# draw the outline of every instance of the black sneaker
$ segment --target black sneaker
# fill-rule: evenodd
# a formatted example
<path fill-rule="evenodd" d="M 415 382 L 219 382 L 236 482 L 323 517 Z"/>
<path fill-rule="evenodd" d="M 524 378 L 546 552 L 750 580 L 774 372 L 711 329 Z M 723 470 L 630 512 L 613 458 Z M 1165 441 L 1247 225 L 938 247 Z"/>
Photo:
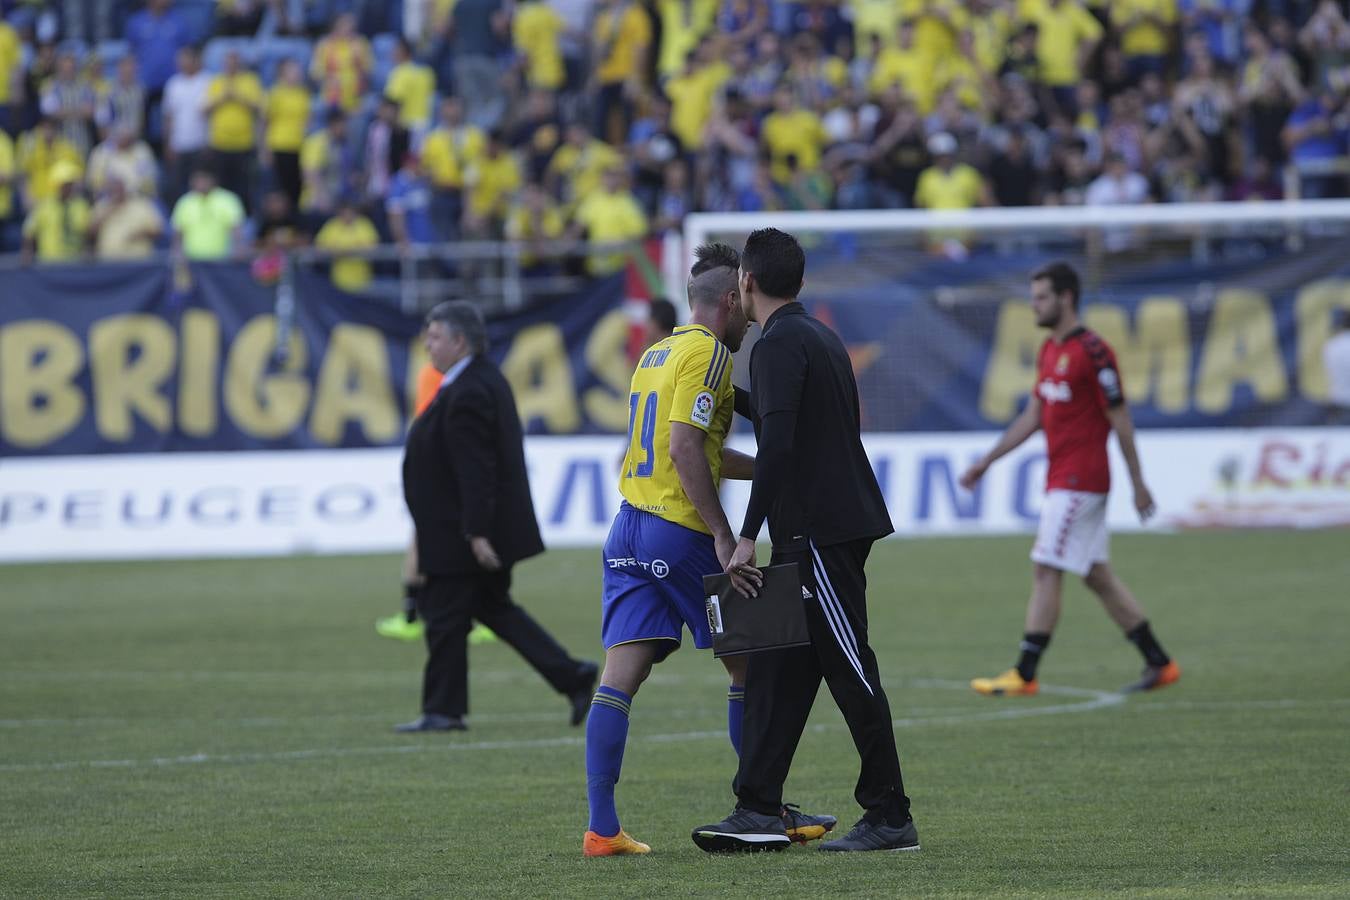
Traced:
<path fill-rule="evenodd" d="M 877 850 L 900 851 L 919 851 L 920 846 L 916 828 L 911 819 L 902 826 L 891 826 L 882 821 L 874 821 L 866 817 L 858 821 L 845 837 L 820 844 L 820 851 L 868 851 Z"/>
<path fill-rule="evenodd" d="M 692 839 L 699 848 L 709 853 L 758 852 L 783 849 L 791 843 L 782 819 L 778 816 L 764 815 L 738 806 L 727 818 L 718 823 L 699 827 L 692 832 Z"/>
<path fill-rule="evenodd" d="M 599 671 L 598 664 L 591 662 L 584 662 L 578 670 L 578 687 L 568 695 L 571 710 L 569 719 L 572 726 L 578 726 L 584 721 L 589 711 Z"/>
<path fill-rule="evenodd" d="M 796 843 L 804 843 L 821 838 L 837 825 L 837 818 L 829 815 L 814 815 L 803 813 L 796 804 L 785 804 L 780 815 L 790 840 Z"/>
<path fill-rule="evenodd" d="M 424 714 L 417 719 L 407 723 L 396 725 L 394 731 L 400 733 L 463 731 L 467 730 L 467 725 L 461 716 L 447 716 L 435 714 Z"/>

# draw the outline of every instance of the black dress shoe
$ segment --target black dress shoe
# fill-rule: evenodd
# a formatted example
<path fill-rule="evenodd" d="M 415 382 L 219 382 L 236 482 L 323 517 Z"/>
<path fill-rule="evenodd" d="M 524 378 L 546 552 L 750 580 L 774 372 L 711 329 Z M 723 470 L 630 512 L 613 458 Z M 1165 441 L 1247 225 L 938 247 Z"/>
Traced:
<path fill-rule="evenodd" d="M 592 662 L 586 662 L 578 669 L 578 688 L 568 695 L 571 706 L 570 725 L 579 726 L 585 719 L 589 710 L 599 672 L 599 666 Z"/>
<path fill-rule="evenodd" d="M 467 725 L 461 716 L 445 716 L 434 714 L 424 714 L 417 719 L 407 723 L 396 725 L 394 730 L 399 733 L 461 731 L 467 730 Z"/>

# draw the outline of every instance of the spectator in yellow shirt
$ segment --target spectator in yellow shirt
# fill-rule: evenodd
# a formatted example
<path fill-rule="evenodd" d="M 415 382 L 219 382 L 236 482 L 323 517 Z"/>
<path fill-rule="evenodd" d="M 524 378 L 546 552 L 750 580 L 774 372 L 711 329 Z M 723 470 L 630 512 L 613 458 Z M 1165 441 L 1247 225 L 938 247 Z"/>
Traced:
<path fill-rule="evenodd" d="M 956 37 L 968 24 L 969 18 L 962 4 L 953 0 L 901 0 L 902 16 L 913 21 L 915 30 L 914 41 L 916 49 L 925 66 L 932 67 L 956 50 Z"/>
<path fill-rule="evenodd" d="M 437 125 L 427 136 L 422 145 L 421 157 L 422 167 L 432 189 L 431 214 L 435 227 L 445 240 L 453 240 L 457 236 L 464 211 L 463 194 L 466 172 L 479 164 L 485 158 L 487 138 L 481 129 L 466 122 L 464 105 L 458 98 L 449 97 L 441 101 Z"/>
<path fill-rule="evenodd" d="M 411 47 L 406 39 L 399 37 L 395 45 L 394 54 L 395 64 L 386 81 L 384 96 L 398 104 L 399 108 L 398 120 L 400 125 L 409 130 L 415 146 L 426 135 L 431 123 L 433 98 L 435 94 L 435 76 L 430 67 L 414 61 Z"/>
<path fill-rule="evenodd" d="M 895 46 L 885 48 L 878 58 L 867 87 L 874 97 L 880 97 L 893 85 L 898 85 L 915 103 L 920 113 L 927 116 L 936 100 L 931 77 L 932 74 L 918 53 L 915 43 L 915 27 L 911 20 L 903 20 L 898 28 Z"/>
<path fill-rule="evenodd" d="M 315 247 L 322 250 L 335 251 L 368 249 L 378 245 L 379 237 L 375 228 L 368 218 L 359 214 L 353 202 L 345 199 L 339 206 L 337 215 L 324 224 L 315 237 Z M 360 293 L 368 287 L 372 280 L 371 266 L 368 260 L 357 256 L 335 256 L 331 263 L 330 276 L 334 286 L 348 293 Z"/>
<path fill-rule="evenodd" d="M 530 90 L 559 91 L 565 84 L 565 72 L 560 39 L 566 28 L 565 19 L 545 0 L 522 0 L 516 7 L 511 28 L 513 45 L 523 64 L 525 85 Z"/>
<path fill-rule="evenodd" d="M 214 171 L 205 167 L 198 167 L 190 176 L 190 191 L 177 200 L 170 217 L 173 233 L 174 252 L 189 260 L 215 261 L 229 258 L 232 253 L 242 248 L 242 227 L 246 218 L 242 204 L 236 196 L 218 185 Z"/>
<path fill-rule="evenodd" d="M 152 202 L 144 196 L 128 191 L 122 179 L 114 177 L 108 181 L 105 194 L 94 206 L 90 228 L 90 233 L 97 258 L 101 260 L 121 260 L 146 259 L 154 253 L 155 243 L 164 233 L 164 217 Z"/>
<path fill-rule="evenodd" d="M 920 174 L 914 198 L 916 207 L 933 210 L 960 210 L 990 204 L 990 198 L 982 176 L 972 166 L 957 161 L 958 143 L 953 136 L 945 132 L 938 132 L 930 137 L 927 145 L 934 162 Z"/>
<path fill-rule="evenodd" d="M 15 29 L 5 21 L 0 20 L 0 128 L 10 137 L 17 135 L 24 87 L 24 73 L 22 44 Z"/>
<path fill-rule="evenodd" d="M 975 42 L 975 34 L 967 29 L 958 36 L 958 51 L 943 58 L 935 68 L 934 79 L 937 85 L 937 94 L 940 99 L 950 92 L 954 93 L 964 109 L 982 111 L 998 96 L 998 85 L 993 79 L 993 72 L 983 67 Z"/>
<path fill-rule="evenodd" d="M 998 73 L 1002 67 L 1007 53 L 1008 45 L 1013 33 L 1014 22 L 1006 5 L 998 0 L 972 0 L 968 29 L 973 38 L 976 61 L 981 69 L 988 73 Z"/>
<path fill-rule="evenodd" d="M 325 219 L 335 213 L 339 203 L 355 194 L 358 174 L 348 151 L 347 122 L 345 114 L 338 108 L 328 110 L 324 128 L 305 138 L 301 146 L 300 163 L 303 184 L 298 208 L 303 216 Z"/>
<path fill-rule="evenodd" d="M 475 237 L 498 237 L 510 196 L 521 187 L 523 180 L 519 164 L 506 146 L 501 134 L 494 131 L 488 137 L 485 155 L 465 171 L 465 184 L 469 193 L 465 229 Z"/>
<path fill-rule="evenodd" d="M 648 229 L 647 219 L 636 199 L 625 185 L 626 174 L 620 166 L 611 166 L 605 170 L 599 189 L 588 196 L 577 209 L 573 218 L 573 235 L 579 237 L 583 234 L 591 245 L 597 245 L 638 240 L 646 236 Z M 593 250 L 587 261 L 587 270 L 592 276 L 601 277 L 622 271 L 626 265 L 629 254 L 623 250 L 604 252 Z"/>
<path fill-rule="evenodd" d="M 630 0 L 597 0 L 592 33 L 592 57 L 597 61 L 594 74 L 595 134 L 610 144 L 621 145 L 626 139 L 633 115 L 633 102 L 643 90 L 643 75 L 652 39 L 651 23 L 641 3 Z"/>
<path fill-rule="evenodd" d="M 565 224 L 562 211 L 538 182 L 530 182 L 524 188 L 519 198 L 512 203 L 507 215 L 504 231 L 505 238 L 525 244 L 520 256 L 521 268 L 527 274 L 534 275 L 551 274 L 556 268 L 557 253 L 550 253 L 541 245 L 551 241 L 561 240 L 565 234 Z"/>
<path fill-rule="evenodd" d="M 722 87 L 732 75 L 731 67 L 721 59 L 708 65 L 700 65 L 692 52 L 682 72 L 665 84 L 665 92 L 671 103 L 670 127 L 687 151 L 699 151 L 705 143 L 705 131 L 712 114 L 716 98 Z"/>
<path fill-rule="evenodd" d="M 1077 112 L 1074 100 L 1075 87 L 1082 78 L 1086 62 L 1104 33 L 1102 27 L 1080 0 L 1039 0 L 1029 11 L 1027 18 L 1037 26 L 1036 53 L 1040 68 L 1040 82 L 1049 88 L 1058 109 L 1072 119 Z"/>
<path fill-rule="evenodd" d="M 958 141 L 949 133 L 939 132 L 929 137 L 927 146 L 934 163 L 920 173 L 915 190 L 914 205 L 919 208 L 934 210 L 962 210 L 980 206 L 992 205 L 992 197 L 982 175 L 971 166 L 957 161 Z M 965 257 L 972 237 L 968 232 L 948 230 L 930 232 L 927 236 L 930 250 L 958 260 Z"/>
<path fill-rule="evenodd" d="M 50 174 L 58 163 L 64 162 L 74 166 L 78 174 L 83 172 L 84 160 L 70 143 L 58 135 L 55 121 L 47 116 L 39 120 L 34 128 L 20 136 L 16 149 L 16 167 L 21 175 L 23 188 L 22 193 L 25 209 L 33 209 L 38 203 L 55 195 L 56 189 L 50 178 Z"/>
<path fill-rule="evenodd" d="M 1163 76 L 1167 57 L 1171 44 L 1171 33 L 1178 19 L 1177 0 L 1113 0 L 1109 5 L 1111 26 L 1120 34 L 1120 49 L 1124 56 L 1132 83 L 1137 83 L 1147 72 Z"/>
<path fill-rule="evenodd" d="M 3 226 L 11 217 L 13 210 L 13 190 L 18 174 L 14 143 L 7 132 L 0 130 L 0 252 L 7 252 L 13 248 L 6 246 L 6 230 Z"/>
<path fill-rule="evenodd" d="M 829 143 L 829 137 L 820 118 L 813 112 L 798 105 L 791 89 L 781 85 L 774 93 L 774 111 L 767 116 L 762 124 L 761 139 L 771 158 L 773 178 L 781 185 L 788 183 L 793 175 L 787 161 L 789 156 L 795 156 L 799 171 L 810 173 L 818 169 L 824 147 Z"/>
<path fill-rule="evenodd" d="M 883 44 L 893 39 L 896 34 L 902 16 L 901 5 L 894 0 L 845 0 L 851 12 L 855 41 L 858 47 L 863 48 L 869 46 L 874 37 L 880 39 Z"/>
<path fill-rule="evenodd" d="M 263 88 L 256 74 L 243 68 L 240 53 L 232 49 L 226 54 L 222 73 L 212 80 L 208 88 L 204 106 L 208 119 L 208 146 L 215 163 L 220 185 L 240 199 L 247 211 L 252 190 L 252 164 L 260 118 L 264 104 Z"/>
<path fill-rule="evenodd" d="M 96 146 L 90 155 L 86 181 L 89 188 L 96 194 L 102 193 L 110 181 L 117 180 L 134 194 L 149 197 L 155 194 L 158 182 L 159 168 L 155 157 L 148 144 L 140 140 L 129 125 L 121 124 L 114 127 L 108 139 Z"/>
<path fill-rule="evenodd" d="M 37 203 L 23 224 L 24 261 L 29 264 L 35 257 L 42 262 L 70 262 L 85 254 L 90 220 L 90 206 L 80 192 L 80 169 L 72 163 L 60 162 L 53 167 L 49 177 L 55 193 Z"/>
<path fill-rule="evenodd" d="M 266 109 L 266 130 L 262 161 L 273 169 L 278 188 L 287 195 L 293 209 L 298 207 L 303 185 L 300 156 L 311 111 L 312 96 L 304 81 L 304 74 L 299 61 L 288 59 L 280 67 L 277 81 L 268 94 Z"/>
<path fill-rule="evenodd" d="M 657 74 L 662 79 L 671 78 L 683 70 L 690 55 L 694 53 L 701 41 L 713 30 L 721 0 L 657 0 L 656 9 L 660 24 L 660 44 L 657 59 Z"/>
<path fill-rule="evenodd" d="M 611 146 L 593 137 L 589 129 L 579 121 L 567 126 L 563 145 L 553 154 L 545 173 L 546 185 L 553 195 L 561 197 L 567 210 L 573 209 L 598 187 L 603 172 L 610 167 L 623 164 L 623 157 Z"/>
<path fill-rule="evenodd" d="M 373 68 L 373 56 L 368 40 L 357 32 L 355 15 L 345 12 L 336 18 L 329 34 L 320 40 L 311 59 L 310 79 L 318 85 L 324 103 L 329 106 L 337 106 L 350 115 L 358 109 L 367 89 L 369 76 Z"/>

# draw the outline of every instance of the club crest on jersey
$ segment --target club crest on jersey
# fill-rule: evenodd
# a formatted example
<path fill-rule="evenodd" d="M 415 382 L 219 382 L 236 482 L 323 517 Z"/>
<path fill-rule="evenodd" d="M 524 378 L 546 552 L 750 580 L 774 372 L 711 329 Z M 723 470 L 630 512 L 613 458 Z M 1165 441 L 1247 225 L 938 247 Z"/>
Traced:
<path fill-rule="evenodd" d="M 1072 401 L 1072 392 L 1068 383 L 1063 381 L 1057 381 L 1046 379 L 1039 384 L 1037 392 L 1046 403 L 1068 402 Z"/>
<path fill-rule="evenodd" d="M 690 417 L 692 421 L 705 427 L 710 426 L 714 404 L 713 394 L 703 391 L 695 396 Z"/>
<path fill-rule="evenodd" d="M 1070 364 L 1070 356 L 1066 353 L 1062 353 L 1058 358 L 1055 367 L 1055 374 L 1059 375 L 1063 375 L 1068 372 Z"/>

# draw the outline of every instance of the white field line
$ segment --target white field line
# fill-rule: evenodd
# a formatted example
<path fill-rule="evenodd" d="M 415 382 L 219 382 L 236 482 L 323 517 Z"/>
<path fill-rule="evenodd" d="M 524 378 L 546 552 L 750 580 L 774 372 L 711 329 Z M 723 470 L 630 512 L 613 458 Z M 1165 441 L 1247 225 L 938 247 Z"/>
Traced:
<path fill-rule="evenodd" d="M 132 759 L 75 760 L 34 763 L 0 764 L 0 775 L 86 769 L 143 769 L 202 764 L 245 764 L 368 756 L 583 747 L 584 735 L 549 738 L 441 743 L 418 742 L 398 745 L 219 754 L 201 753 L 179 756 Z M 1044 706 L 1008 707 L 988 712 L 894 719 L 892 724 L 899 729 L 1085 712 L 1124 705 L 1125 695 L 1076 687 L 1041 685 L 1042 693 L 1083 698 L 1083 702 Z M 1309 700 L 1286 698 L 1273 700 L 1201 701 L 1137 704 L 1130 708 L 1143 710 L 1283 709 L 1350 705 L 1350 699 Z M 660 744 L 726 739 L 725 729 L 633 736 L 632 742 Z M 913 686 L 968 689 L 967 682 L 922 679 L 912 681 Z M 810 726 L 808 730 L 817 733 L 845 730 L 844 723 L 823 723 Z M 520 717 L 504 715 L 500 719 L 520 721 Z"/>

